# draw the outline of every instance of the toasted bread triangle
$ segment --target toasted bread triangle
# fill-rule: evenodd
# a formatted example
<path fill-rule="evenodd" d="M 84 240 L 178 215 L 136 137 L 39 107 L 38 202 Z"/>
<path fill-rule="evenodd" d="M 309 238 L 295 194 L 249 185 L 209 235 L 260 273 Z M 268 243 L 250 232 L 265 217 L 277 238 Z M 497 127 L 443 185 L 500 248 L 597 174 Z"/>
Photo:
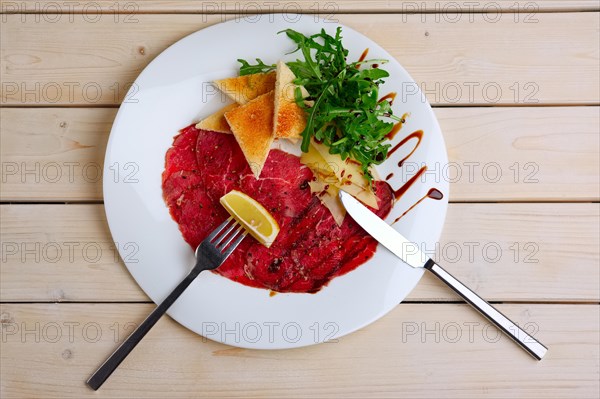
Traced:
<path fill-rule="evenodd" d="M 274 136 L 281 138 L 299 138 L 306 125 L 306 112 L 295 102 L 295 89 L 300 86 L 303 98 L 307 97 L 308 93 L 304 87 L 294 84 L 295 75 L 284 62 L 279 61 L 277 65 L 277 79 L 275 84 L 274 99 Z"/>
<path fill-rule="evenodd" d="M 223 133 L 232 133 L 229 124 L 225 118 L 224 114 L 240 106 L 238 105 L 240 104 L 234 103 L 226 106 L 220 109 L 206 118 L 197 123 L 195 127 L 198 129 L 213 131 Z"/>
<path fill-rule="evenodd" d="M 234 101 L 242 105 L 247 103 L 252 100 L 261 95 L 274 90 L 276 77 L 275 71 L 267 73 L 260 73 L 247 75 L 236 77 L 217 80 L 213 82 L 217 87 L 220 90 L 228 96 Z"/>
<path fill-rule="evenodd" d="M 273 128 L 274 92 L 270 91 L 245 104 L 225 113 L 225 117 L 240 147 L 256 178 L 259 177 L 265 162 L 269 153 L 270 147 L 274 139 Z"/>

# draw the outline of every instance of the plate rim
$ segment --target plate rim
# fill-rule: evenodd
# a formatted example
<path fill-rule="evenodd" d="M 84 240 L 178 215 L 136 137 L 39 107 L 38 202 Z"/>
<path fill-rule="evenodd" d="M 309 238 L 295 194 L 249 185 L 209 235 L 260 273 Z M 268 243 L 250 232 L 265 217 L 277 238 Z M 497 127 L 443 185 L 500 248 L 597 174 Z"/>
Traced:
<path fill-rule="evenodd" d="M 139 81 L 143 77 L 157 64 L 172 51 L 194 36 L 205 32 L 209 32 L 222 26 L 234 22 L 234 19 L 229 19 L 199 29 L 177 40 L 162 51 L 146 65 L 135 79 L 134 83 Z M 417 83 L 397 59 L 377 43 L 364 34 L 342 23 L 329 21 L 323 18 L 312 15 L 287 13 L 287 15 L 295 15 L 301 18 L 314 18 L 316 27 L 321 27 L 323 23 L 329 23 L 331 27 L 341 26 L 343 32 L 350 31 L 363 37 L 377 46 L 381 50 L 390 56 L 390 63 L 395 62 L 412 82 Z M 289 349 L 314 345 L 322 342 L 316 342 L 300 345 L 271 345 L 264 347 L 252 345 L 234 344 L 205 336 L 194 328 L 189 321 L 183 320 L 171 314 L 172 307 L 167 313 L 180 324 L 206 339 L 225 344 L 243 348 L 268 350 Z M 384 311 L 374 312 L 372 317 L 359 323 L 353 328 L 347 329 L 341 334 L 333 337 L 337 339 L 361 329 L 371 324 L 375 321 L 383 317 L 401 303 L 415 289 L 425 271 L 419 270 L 420 274 L 406 294 L 398 303 Z M 107 170 L 111 153 L 115 140 L 117 127 L 127 108 L 125 100 L 121 103 L 113 122 L 107 143 L 104 159 L 104 166 L 103 175 L 108 176 Z M 421 96 L 433 127 L 439 131 L 440 144 L 443 149 L 444 161 L 448 163 L 448 153 L 443 134 L 437 118 L 428 100 L 417 85 L 417 95 Z M 450 187 L 448 181 L 443 181 L 444 204 L 438 232 L 434 236 L 434 241 L 438 242 L 447 216 Z M 106 201 L 107 193 L 111 188 L 112 180 L 104 178 L 103 183 L 104 210 L 111 235 L 114 240 L 113 225 L 108 203 L 111 201 Z M 121 248 L 117 248 L 123 263 L 138 286 L 154 303 L 158 303 L 155 299 L 156 295 L 141 285 L 132 269 L 123 258 Z M 261 14 L 261 16 L 276 17 L 281 17 L 281 13 Z M 124 99 L 134 90 L 133 84 Z M 365 266 L 370 260 L 358 266 L 358 268 Z M 381 244 L 379 244 L 376 251 L 381 251 Z M 309 295 L 305 293 L 297 293 L 303 295 Z M 328 289 L 326 285 L 323 289 Z"/>

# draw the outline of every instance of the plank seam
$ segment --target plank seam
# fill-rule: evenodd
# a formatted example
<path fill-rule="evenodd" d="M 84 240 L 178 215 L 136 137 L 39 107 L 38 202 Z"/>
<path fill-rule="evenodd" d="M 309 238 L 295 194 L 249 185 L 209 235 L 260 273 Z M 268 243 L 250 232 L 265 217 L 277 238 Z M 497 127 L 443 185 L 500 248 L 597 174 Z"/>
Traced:
<path fill-rule="evenodd" d="M 592 200 L 539 200 L 494 200 L 486 201 L 450 200 L 448 204 L 530 204 L 600 204 L 600 199 Z M 104 201 L 100 200 L 63 201 L 58 200 L 56 201 L 20 201 L 2 200 L 0 202 L 0 206 L 21 205 L 104 205 Z"/>
<path fill-rule="evenodd" d="M 35 300 L 33 301 L 0 301 L 0 305 L 22 305 L 49 304 L 155 304 L 151 301 L 65 301 L 39 301 Z M 553 305 L 600 305 L 600 301 L 596 301 L 592 300 L 588 301 L 584 300 L 575 301 L 553 300 L 544 300 L 546 301 L 537 300 L 519 301 L 504 300 L 502 301 L 488 301 L 489 304 L 496 305 L 509 304 L 513 305 L 517 304 L 530 305 L 544 304 Z M 445 301 L 409 300 L 405 300 L 397 304 L 399 305 L 408 304 L 429 305 L 433 304 L 454 305 L 459 304 L 464 305 L 468 305 L 465 301 L 457 301 L 451 300 Z"/>
<path fill-rule="evenodd" d="M 59 12 L 39 12 L 31 10 L 23 11 L 0 11 L 0 15 L 63 15 L 67 14 L 76 15 L 102 15 L 108 13 L 112 15 L 201 15 L 229 15 L 233 16 L 238 15 L 267 15 L 272 13 L 268 11 L 262 12 L 245 12 L 240 13 L 235 10 L 229 10 L 210 12 L 192 11 L 137 11 L 133 12 L 124 10 L 106 10 L 102 11 L 88 10 L 69 11 Z M 312 10 L 301 10 L 299 14 L 313 15 L 317 14 L 334 15 L 354 15 L 358 14 L 375 15 L 379 14 L 406 15 L 439 14 L 450 13 L 436 10 L 424 10 L 417 12 L 406 12 L 395 10 L 345 10 L 340 12 L 324 10 Z M 524 9 L 514 10 L 510 9 L 501 11 L 502 14 L 531 14 L 532 12 L 542 14 L 561 14 L 584 13 L 593 13 L 600 12 L 600 8 L 586 9 L 567 8 L 563 9 L 539 9 L 534 11 Z M 468 14 L 479 15 L 497 14 L 496 9 L 488 12 L 476 11 L 472 12 L 468 11 L 452 11 L 451 14 L 470 15 Z M 272 14 L 297 14 L 280 10 L 275 10 Z"/>
<path fill-rule="evenodd" d="M 600 106 L 600 102 L 582 102 L 580 103 L 530 103 L 526 104 L 520 103 L 488 104 L 483 103 L 455 104 L 430 103 L 432 108 L 507 108 L 532 108 L 555 107 L 596 107 Z M 74 109 L 78 108 L 89 109 L 118 109 L 121 104 L 87 104 L 83 103 L 77 104 L 26 104 L 0 104 L 0 109 L 4 108 L 9 109 Z"/>

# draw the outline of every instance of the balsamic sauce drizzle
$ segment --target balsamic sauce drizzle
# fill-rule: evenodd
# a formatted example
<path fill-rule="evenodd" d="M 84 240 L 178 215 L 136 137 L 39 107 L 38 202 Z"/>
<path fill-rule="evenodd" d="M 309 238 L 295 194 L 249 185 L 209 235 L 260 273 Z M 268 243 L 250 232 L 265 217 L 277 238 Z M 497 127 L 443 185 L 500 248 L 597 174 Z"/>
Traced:
<path fill-rule="evenodd" d="M 417 130 L 403 138 L 400 142 L 391 148 L 388 152 L 388 157 L 390 156 L 409 141 L 415 139 L 417 140 L 411 151 L 398 162 L 398 167 L 402 167 L 405 161 L 412 156 L 422 142 L 424 132 L 421 130 Z M 417 172 L 414 176 L 413 176 L 399 188 L 393 191 L 394 195 L 396 201 L 400 199 L 427 170 L 427 166 L 423 165 Z M 422 197 L 397 218 L 392 224 L 397 222 L 424 200 L 428 198 L 435 200 L 439 200 L 443 199 L 443 193 L 436 188 L 431 188 L 426 195 Z M 409 114 L 405 113 L 399 122 L 395 123 L 391 130 L 386 136 L 387 139 L 392 140 L 402 127 L 406 120 Z M 397 96 L 397 92 L 391 92 L 379 98 L 378 102 L 388 100 L 391 106 Z M 366 48 L 361 55 L 358 62 L 364 61 L 368 54 L 370 48 Z M 384 180 L 389 181 L 394 175 L 394 173 L 389 173 Z M 378 65 L 373 66 L 378 68 Z"/>
<path fill-rule="evenodd" d="M 357 62 L 359 63 L 365 60 L 366 57 L 369 51 L 369 48 L 366 48 L 363 52 L 359 58 Z M 359 65 L 356 65 L 356 68 L 358 68 L 360 67 L 360 63 Z"/>
<path fill-rule="evenodd" d="M 395 152 L 409 141 L 416 139 L 417 141 L 411 151 L 398 162 L 398 167 L 402 167 L 404 163 L 417 149 L 422 141 L 424 133 L 422 130 L 418 130 L 408 135 L 388 151 L 388 157 Z M 415 175 L 414 175 L 399 188 L 393 191 L 394 195 L 396 201 L 400 199 L 428 169 L 426 165 L 420 168 Z M 397 218 L 396 218 L 392 224 L 397 222 L 425 199 L 428 198 L 435 200 L 439 200 L 443 199 L 443 193 L 436 188 L 432 188 L 421 198 Z M 393 172 L 387 175 L 386 180 L 390 180 L 394 176 Z M 393 128 L 392 130 L 394 136 L 399 129 L 399 127 L 395 132 Z M 394 127 L 398 126 L 397 123 Z"/>
<path fill-rule="evenodd" d="M 396 223 L 397 222 L 404 216 L 414 208 L 426 198 L 430 198 L 435 200 L 439 200 L 443 199 L 443 193 L 437 189 L 435 188 L 431 188 L 428 193 L 421 198 L 414 204 L 401 215 L 397 218 L 396 218 L 392 224 Z"/>

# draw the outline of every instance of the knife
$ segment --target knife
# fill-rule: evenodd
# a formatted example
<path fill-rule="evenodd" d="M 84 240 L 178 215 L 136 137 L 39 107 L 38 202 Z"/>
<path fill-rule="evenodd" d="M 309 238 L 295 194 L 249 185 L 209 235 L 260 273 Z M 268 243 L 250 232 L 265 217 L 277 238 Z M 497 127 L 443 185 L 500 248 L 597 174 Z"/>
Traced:
<path fill-rule="evenodd" d="M 547 351 L 546 347 L 519 327 L 499 311 L 464 285 L 420 250 L 418 245 L 412 242 L 399 233 L 351 195 L 341 189 L 339 193 L 341 201 L 349 214 L 364 230 L 395 255 L 410 266 L 416 268 L 424 268 L 432 273 L 441 280 L 484 316 L 537 360 L 541 360 Z"/>

